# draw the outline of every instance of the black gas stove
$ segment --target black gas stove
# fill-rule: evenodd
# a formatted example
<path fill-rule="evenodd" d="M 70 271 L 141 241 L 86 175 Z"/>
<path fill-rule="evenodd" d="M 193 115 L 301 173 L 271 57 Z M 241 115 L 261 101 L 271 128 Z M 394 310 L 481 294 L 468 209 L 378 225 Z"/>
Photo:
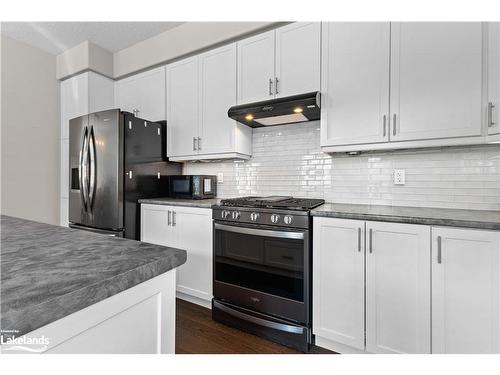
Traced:
<path fill-rule="evenodd" d="M 214 246 L 214 295 L 212 313 L 213 319 L 223 323 L 307 352 L 311 344 L 311 268 L 312 222 L 310 210 L 324 203 L 323 199 L 310 199 L 281 196 L 269 196 L 267 197 L 246 197 L 222 200 L 219 205 L 213 206 Z"/>
<path fill-rule="evenodd" d="M 220 204 L 213 209 L 213 219 L 231 222 L 266 225 L 302 228 L 308 228 L 310 224 L 310 220 L 309 211 L 325 202 L 321 199 L 296 198 L 284 196 L 269 196 L 267 197 L 246 197 L 222 200 Z"/>
<path fill-rule="evenodd" d="M 290 196 L 274 196 L 260 197 L 251 196 L 247 197 L 243 197 L 230 199 L 223 199 L 220 204 L 223 206 L 242 207 L 267 208 L 272 208 L 296 210 L 309 210 L 321 205 L 326 201 L 322 199 L 295 198 Z"/>

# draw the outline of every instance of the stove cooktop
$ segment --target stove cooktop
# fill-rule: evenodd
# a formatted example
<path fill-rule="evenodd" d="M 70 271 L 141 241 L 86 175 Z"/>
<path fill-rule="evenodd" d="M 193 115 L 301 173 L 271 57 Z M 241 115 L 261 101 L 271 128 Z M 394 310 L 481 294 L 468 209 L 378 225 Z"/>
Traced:
<path fill-rule="evenodd" d="M 274 196 L 260 197 L 251 196 L 247 197 L 243 197 L 230 199 L 223 199 L 220 204 L 223 206 L 240 207 L 270 208 L 288 209 L 295 210 L 309 210 L 322 205 L 325 201 L 322 199 L 296 198 L 288 196 Z"/>

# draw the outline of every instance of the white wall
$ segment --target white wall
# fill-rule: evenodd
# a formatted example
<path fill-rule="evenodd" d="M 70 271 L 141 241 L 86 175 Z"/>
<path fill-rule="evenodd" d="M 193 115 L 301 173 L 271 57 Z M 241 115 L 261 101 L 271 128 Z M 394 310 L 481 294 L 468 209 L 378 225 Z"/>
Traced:
<path fill-rule="evenodd" d="M 113 78 L 113 54 L 110 52 L 88 41 L 86 41 L 68 50 L 57 56 L 56 65 L 57 63 L 57 70 L 56 74 L 57 78 L 61 80 L 70 76 L 89 70 L 94 71 L 110 78 Z"/>
<path fill-rule="evenodd" d="M 297 124 L 253 129 L 253 156 L 248 162 L 198 163 L 188 163 L 183 166 L 183 174 L 209 174 L 224 173 L 224 183 L 218 185 L 218 197 L 229 197 L 252 195 L 290 195 L 301 197 L 324 198 L 327 202 L 451 208 L 467 209 L 500 210 L 500 154 L 498 146 L 474 146 L 374 153 L 351 157 L 344 155 L 329 155 L 320 150 L 320 129 L 319 122 Z M 403 187 L 394 185 L 392 179 L 393 169 L 406 169 L 406 183 Z"/>
<path fill-rule="evenodd" d="M 237 38 L 250 33 L 254 33 L 265 28 L 275 27 L 283 23 L 273 22 L 187 22 L 115 53 L 114 54 L 114 77 L 118 78 L 158 64 L 164 63 L 209 47 Z"/>
<path fill-rule="evenodd" d="M 59 128 L 59 83 L 56 78 L 56 57 L 52 55 L 2 35 L 1 40 L 1 199 L 1 213 L 53 224 L 59 224 Z"/>

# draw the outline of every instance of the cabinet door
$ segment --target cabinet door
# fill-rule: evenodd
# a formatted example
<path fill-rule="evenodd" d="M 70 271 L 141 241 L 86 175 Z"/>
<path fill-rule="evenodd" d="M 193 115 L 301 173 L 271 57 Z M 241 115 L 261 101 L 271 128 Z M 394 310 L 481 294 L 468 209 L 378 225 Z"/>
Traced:
<path fill-rule="evenodd" d="M 174 207 L 173 229 L 176 233 L 178 243 L 176 247 L 183 249 L 187 251 L 187 262 L 179 268 L 177 274 L 177 291 L 206 300 L 211 301 L 213 295 L 212 290 L 212 226 L 211 209 L 207 209 L 184 207 Z"/>
<path fill-rule="evenodd" d="M 67 198 L 61 197 L 60 202 L 60 225 L 63 226 L 68 227 L 69 223 L 69 198 Z"/>
<path fill-rule="evenodd" d="M 89 106 L 89 113 L 107 110 L 115 108 L 114 101 L 114 87 L 115 83 L 113 80 L 99 74 L 93 72 L 89 72 L 88 74 L 89 96 L 88 94 Z"/>
<path fill-rule="evenodd" d="M 481 107 L 482 71 L 482 23 L 464 22 L 410 22 L 391 24 L 391 128 L 390 139 L 394 141 L 473 136 L 481 134 Z"/>
<path fill-rule="evenodd" d="M 274 68 L 275 60 L 275 32 L 273 30 L 238 42 L 238 103 L 242 104 L 274 98 L 274 84 L 275 72 Z"/>
<path fill-rule="evenodd" d="M 488 130 L 488 134 L 500 134 L 500 120 L 498 115 L 500 108 L 500 22 L 490 22 L 488 25 L 488 104 L 487 114 Z"/>
<path fill-rule="evenodd" d="M 167 66 L 167 117 L 168 145 L 167 150 L 168 156 L 185 156 L 197 154 L 196 146 L 198 134 L 199 116 L 199 96 L 198 57 L 194 57 L 183 60 Z"/>
<path fill-rule="evenodd" d="M 364 232 L 365 223 L 361 221 L 314 217 L 313 260 L 313 332 L 316 336 L 344 344 L 359 349 L 364 349 L 364 269 L 365 265 Z"/>
<path fill-rule="evenodd" d="M 165 120 L 165 67 L 161 67 L 149 71 L 132 76 L 116 82 L 116 106 L 123 110 L 130 112 L 138 110 L 137 116 L 144 119 L 152 121 L 158 121 Z"/>
<path fill-rule="evenodd" d="M 321 23 L 317 22 L 305 23 L 307 22 L 296 22 L 289 25 L 276 29 L 276 66 L 275 89 L 276 97 L 280 97 L 306 93 L 320 90 L 320 70 L 321 48 Z"/>
<path fill-rule="evenodd" d="M 322 92 L 321 135 L 321 145 L 325 146 L 370 143 L 388 142 L 389 85 L 390 31 L 390 24 L 373 22 L 355 23 L 323 23 Z"/>
<path fill-rule="evenodd" d="M 205 154 L 218 153 L 234 151 L 234 140 L 235 136 L 236 122 L 228 117 L 227 113 L 229 108 L 236 104 L 237 87 L 236 86 L 236 67 L 237 63 L 236 44 L 232 44 L 208 52 L 199 56 L 200 74 L 200 135 L 199 154 Z"/>
<path fill-rule="evenodd" d="M 392 223 L 372 222 L 367 222 L 366 281 L 366 348 L 369 353 L 430 353 L 431 336 L 430 305 L 430 227 L 417 225 Z"/>
<path fill-rule="evenodd" d="M 85 115 L 89 113 L 89 84 L 88 77 L 89 73 L 84 73 L 61 82 L 60 90 L 61 88 L 61 138 L 65 139 L 69 138 L 69 120 L 73 118 Z"/>
<path fill-rule="evenodd" d="M 500 281 L 499 277 L 500 269 L 500 233 L 476 230 L 449 228 L 432 228 L 432 353 L 500 353 Z"/>
<path fill-rule="evenodd" d="M 168 206 L 143 204 L 141 206 L 141 241 L 166 246 L 177 247 L 177 242 L 173 228 L 169 223 L 171 223 L 173 208 Z"/>

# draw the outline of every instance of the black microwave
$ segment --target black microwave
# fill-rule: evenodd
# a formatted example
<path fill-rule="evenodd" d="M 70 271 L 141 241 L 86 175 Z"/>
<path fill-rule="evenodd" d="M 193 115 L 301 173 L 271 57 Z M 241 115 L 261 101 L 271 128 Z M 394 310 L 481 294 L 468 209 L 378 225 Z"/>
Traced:
<path fill-rule="evenodd" d="M 175 175 L 173 176 L 169 176 L 169 183 L 170 197 L 190 199 L 207 199 L 216 197 L 217 179 L 215 175 Z"/>

